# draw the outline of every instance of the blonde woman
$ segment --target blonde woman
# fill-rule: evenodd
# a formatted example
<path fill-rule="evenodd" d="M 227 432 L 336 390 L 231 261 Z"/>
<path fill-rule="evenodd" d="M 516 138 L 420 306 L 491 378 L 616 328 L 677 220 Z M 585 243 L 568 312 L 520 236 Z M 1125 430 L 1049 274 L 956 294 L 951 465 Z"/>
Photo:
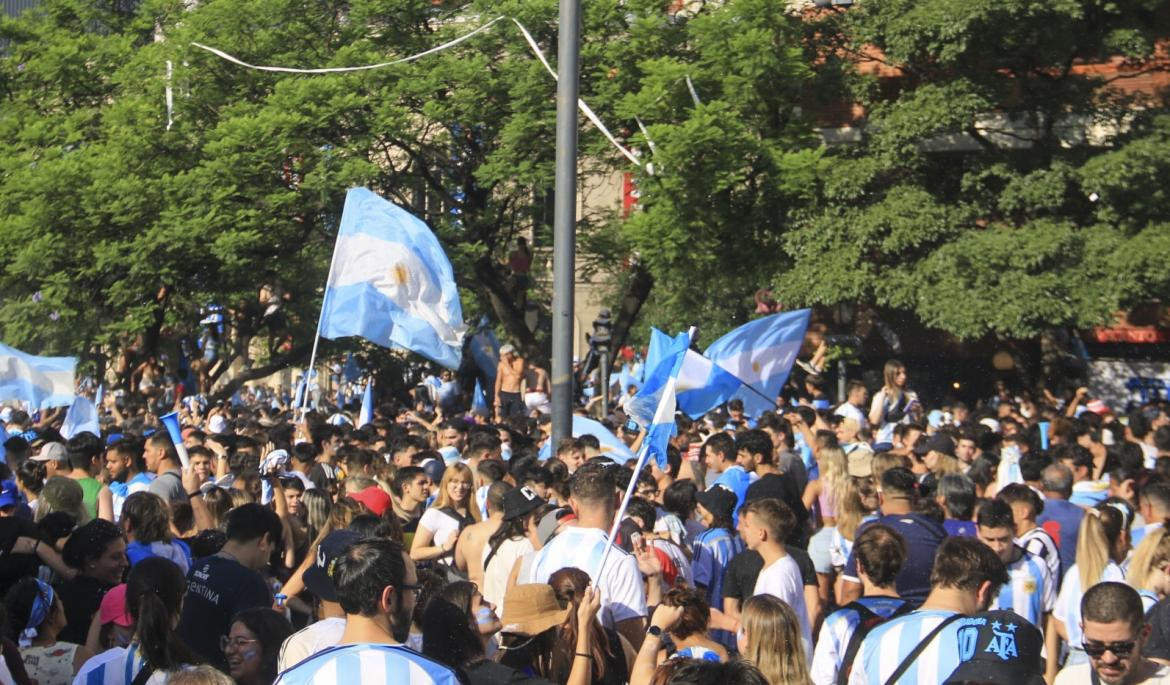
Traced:
<path fill-rule="evenodd" d="M 1144 609 L 1147 613 L 1160 599 L 1170 594 L 1170 535 L 1166 534 L 1165 528 L 1158 528 L 1146 534 L 1139 545 L 1135 549 L 1130 561 L 1126 581 L 1139 592 L 1143 602 Z"/>
<path fill-rule="evenodd" d="M 844 481 L 848 480 L 846 454 L 839 446 L 828 446 L 818 449 L 817 462 L 821 476 L 817 479 L 810 481 L 806 487 L 802 499 L 805 508 L 815 513 L 819 519 L 819 530 L 811 537 L 808 548 L 817 576 L 819 598 L 823 606 L 828 606 L 833 579 L 833 569 L 831 549 L 837 522 L 837 497 L 844 488 Z"/>
<path fill-rule="evenodd" d="M 1081 629 L 1081 598 L 1089 588 L 1101 582 L 1112 581 L 1125 582 L 1125 575 L 1121 566 L 1129 552 L 1129 528 L 1133 519 L 1133 510 L 1123 503 L 1112 500 L 1087 510 L 1079 531 L 1076 549 L 1076 563 L 1066 571 L 1052 614 L 1057 632 L 1068 643 L 1069 655 L 1065 666 L 1086 663 L 1089 659 L 1082 648 L 1083 636 Z"/>
<path fill-rule="evenodd" d="M 479 509 L 472 501 L 473 485 L 473 474 L 468 466 L 458 461 L 447 467 L 440 482 L 436 501 L 421 517 L 412 542 L 410 557 L 417 562 L 434 561 L 453 567 L 455 545 L 462 530 L 480 520 Z"/>
<path fill-rule="evenodd" d="M 737 643 L 742 657 L 757 666 L 771 685 L 812 685 L 809 666 L 805 655 L 807 646 L 802 643 L 800 624 L 793 609 L 781 600 L 766 594 L 752 597 L 744 603 Z"/>
<path fill-rule="evenodd" d="M 888 360 L 883 371 L 884 385 L 874 396 L 871 402 L 868 418 L 870 424 L 875 430 L 875 444 L 883 443 L 893 444 L 894 425 L 909 420 L 910 411 L 917 402 L 917 394 L 908 388 L 906 367 L 898 360 Z"/>

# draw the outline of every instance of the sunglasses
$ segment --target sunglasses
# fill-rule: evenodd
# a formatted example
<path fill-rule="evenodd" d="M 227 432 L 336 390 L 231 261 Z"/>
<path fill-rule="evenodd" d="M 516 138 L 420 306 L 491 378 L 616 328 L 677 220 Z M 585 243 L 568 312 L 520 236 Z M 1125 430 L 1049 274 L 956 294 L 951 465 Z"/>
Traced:
<path fill-rule="evenodd" d="M 1136 641 L 1117 642 L 1109 643 L 1091 643 L 1087 641 L 1082 644 L 1082 648 L 1089 657 L 1096 659 L 1102 657 L 1106 651 L 1109 651 L 1119 658 L 1126 658 L 1135 650 Z"/>

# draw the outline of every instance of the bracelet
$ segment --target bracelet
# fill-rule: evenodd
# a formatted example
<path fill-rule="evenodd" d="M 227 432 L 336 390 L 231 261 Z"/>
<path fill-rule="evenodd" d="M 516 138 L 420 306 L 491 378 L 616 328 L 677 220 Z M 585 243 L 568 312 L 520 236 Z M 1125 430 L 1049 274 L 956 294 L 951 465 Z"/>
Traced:
<path fill-rule="evenodd" d="M 34 545 L 30 553 L 32 554 L 36 554 L 37 549 L 38 549 L 41 542 L 38 538 L 36 541 L 35 539 Z"/>
<path fill-rule="evenodd" d="M 575 652 L 575 656 L 578 657 L 583 657 L 589 659 L 591 662 L 593 659 L 593 655 L 588 653 Z"/>
<path fill-rule="evenodd" d="M 190 492 L 186 493 L 189 499 L 193 499 L 202 497 L 202 492 L 198 490 L 194 492 Z"/>

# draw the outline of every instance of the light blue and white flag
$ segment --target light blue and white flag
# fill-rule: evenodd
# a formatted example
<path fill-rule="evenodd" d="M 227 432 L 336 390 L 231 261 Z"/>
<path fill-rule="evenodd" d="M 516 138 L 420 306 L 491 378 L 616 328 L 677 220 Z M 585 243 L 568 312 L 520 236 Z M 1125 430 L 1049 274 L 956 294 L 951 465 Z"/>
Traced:
<path fill-rule="evenodd" d="M 373 380 L 369 379 L 364 390 L 357 423 L 357 427 L 360 428 L 373 422 L 374 418 L 374 403 Z"/>
<path fill-rule="evenodd" d="M 471 337 L 468 346 L 473 360 L 482 373 L 488 385 L 493 388 L 498 368 L 500 342 L 492 329 L 488 328 L 486 320 L 482 320 L 480 324 L 480 331 Z"/>
<path fill-rule="evenodd" d="M 95 395 L 94 404 L 100 413 L 103 413 L 104 393 L 104 384 L 99 384 L 96 391 Z"/>
<path fill-rule="evenodd" d="M 728 401 L 742 386 L 741 381 L 696 351 L 679 347 L 690 342 L 689 334 L 680 334 L 667 349 L 661 351 L 655 367 L 647 373 L 646 381 L 626 407 L 627 414 L 642 426 L 649 426 L 657 410 L 668 380 L 674 378 L 675 407 L 692 418 L 697 418 Z"/>
<path fill-rule="evenodd" d="M 733 396 L 743 400 L 746 414 L 756 416 L 766 410 L 775 409 L 775 399 L 782 389 L 803 342 L 809 320 L 810 310 L 802 309 L 774 314 L 755 320 L 737 328 L 715 341 L 705 352 L 706 357 L 751 388 L 742 388 Z"/>
<path fill-rule="evenodd" d="M 475 382 L 475 386 L 473 391 L 471 409 L 473 413 L 482 416 L 490 416 L 490 410 L 479 378 L 477 377 Z"/>
<path fill-rule="evenodd" d="M 69 439 L 82 432 L 88 432 L 100 438 L 101 434 L 98 411 L 93 402 L 84 396 L 78 395 L 66 413 L 60 432 L 65 439 Z"/>
<path fill-rule="evenodd" d="M 592 435 L 598 439 L 602 455 L 621 465 L 636 457 L 625 443 L 598 421 L 582 416 L 574 414 L 572 418 L 572 436 L 576 438 L 585 435 Z M 552 454 L 551 439 L 543 445 L 537 457 L 542 461 L 556 455 Z"/>
<path fill-rule="evenodd" d="M 642 373 L 638 378 L 643 382 L 654 370 L 658 363 L 670 348 L 674 341 L 670 336 L 656 328 L 651 327 L 651 338 L 647 350 L 646 358 L 642 367 Z"/>
<path fill-rule="evenodd" d="M 40 357 L 28 354 L 0 343 L 0 401 L 15 400 L 27 402 L 33 410 L 72 405 L 74 399 L 74 376 L 76 357 Z"/>
<path fill-rule="evenodd" d="M 303 374 L 300 380 L 297 384 L 292 402 L 292 406 L 299 409 L 304 403 L 307 383 L 308 379 L 307 374 Z"/>
<path fill-rule="evenodd" d="M 358 335 L 380 346 L 406 348 L 453 370 L 459 368 L 466 327 L 463 322 L 460 300 L 450 263 L 434 235 L 424 223 L 404 210 L 364 188 L 353 188 L 347 194 L 321 314 L 320 336 L 331 339 Z"/>
<path fill-rule="evenodd" d="M 10 437 L 3 422 L 0 420 L 0 463 L 6 463 L 6 449 L 4 445 Z"/>

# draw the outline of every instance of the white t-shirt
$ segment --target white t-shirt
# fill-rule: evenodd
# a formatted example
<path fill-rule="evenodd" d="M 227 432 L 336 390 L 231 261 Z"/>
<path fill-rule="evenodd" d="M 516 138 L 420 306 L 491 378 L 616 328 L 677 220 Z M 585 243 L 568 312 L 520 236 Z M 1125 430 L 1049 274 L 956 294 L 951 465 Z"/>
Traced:
<path fill-rule="evenodd" d="M 1053 611 L 1053 616 L 1064 624 L 1068 638 L 1067 643 L 1071 649 L 1077 650 L 1082 658 L 1085 654 L 1081 648 L 1083 641 L 1083 634 L 1081 630 L 1081 602 L 1085 589 L 1081 585 L 1078 566 L 1074 564 L 1065 574 Z M 1125 574 L 1117 564 L 1110 561 L 1097 583 L 1110 581 L 1125 582 Z"/>
<path fill-rule="evenodd" d="M 613 629 L 618 622 L 647 615 L 647 607 L 641 572 L 634 557 L 629 553 L 614 545 L 596 583 L 601 593 L 601 619 L 604 626 Z M 547 583 L 552 574 L 563 568 L 577 568 L 591 575 L 595 574 L 608 542 L 606 532 L 595 528 L 570 527 L 555 536 L 536 554 L 528 578 L 530 583 Z"/>
<path fill-rule="evenodd" d="M 294 666 L 305 659 L 323 650 L 336 645 L 340 640 L 346 625 L 346 619 L 341 617 L 334 617 L 320 620 L 289 636 L 284 642 L 281 648 L 278 659 L 278 672 L 282 672 Z"/>
<path fill-rule="evenodd" d="M 812 641 L 808 613 L 804 598 L 804 585 L 800 568 L 791 556 L 786 555 L 762 569 L 758 575 L 753 595 L 769 594 L 787 603 L 795 612 L 800 624 L 802 638 L 805 643 L 808 660 L 812 658 L 811 649 Z"/>
<path fill-rule="evenodd" d="M 425 511 L 419 521 L 419 527 L 429 529 L 433 534 L 433 540 L 432 545 L 441 547 L 449 541 L 460 529 L 460 522 L 451 516 L 440 511 L 432 506 Z M 453 552 L 441 557 L 435 560 L 450 565 L 453 560 Z"/>
<path fill-rule="evenodd" d="M 502 610 L 509 575 L 517 559 L 525 555 L 534 553 L 534 548 L 530 540 L 526 538 L 512 539 L 503 541 L 496 553 L 484 568 L 483 580 L 480 587 L 483 597 Z M 481 561 L 486 560 L 491 548 L 485 543 L 481 557 Z"/>
<path fill-rule="evenodd" d="M 866 428 L 868 425 L 868 419 L 862 410 L 849 402 L 844 402 L 838 406 L 834 412 L 835 415 L 855 419 L 858 423 L 860 428 Z"/>

